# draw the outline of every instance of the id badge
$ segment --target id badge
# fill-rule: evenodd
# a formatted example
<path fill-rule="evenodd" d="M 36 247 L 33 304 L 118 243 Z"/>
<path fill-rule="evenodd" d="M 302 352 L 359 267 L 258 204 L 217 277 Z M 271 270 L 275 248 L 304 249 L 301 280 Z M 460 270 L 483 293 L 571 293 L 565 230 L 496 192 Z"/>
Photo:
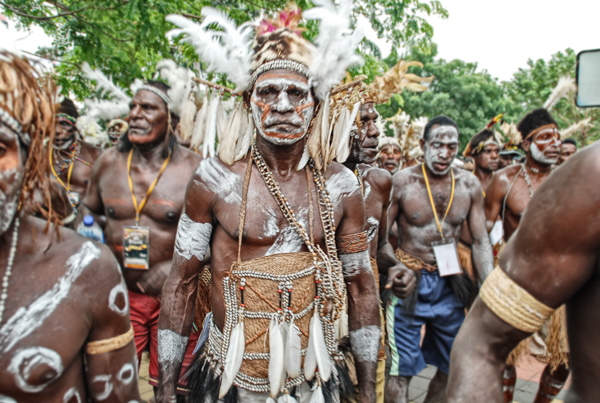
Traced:
<path fill-rule="evenodd" d="M 450 238 L 443 241 L 432 242 L 432 245 L 440 276 L 448 276 L 462 273 L 462 271 L 455 242 L 453 238 Z"/>
<path fill-rule="evenodd" d="M 149 241 L 150 227 L 126 226 L 124 227 L 123 246 L 123 252 L 124 256 L 123 261 L 126 268 L 132 269 L 149 270 Z"/>
<path fill-rule="evenodd" d="M 69 202 L 73 208 L 75 213 L 76 213 L 78 204 L 79 204 L 79 193 L 75 192 L 67 192 L 67 194 Z"/>
<path fill-rule="evenodd" d="M 495 245 L 502 240 L 504 233 L 503 228 L 502 221 L 498 220 L 499 221 L 496 221 L 489 235 L 491 244 L 492 246 Z"/>

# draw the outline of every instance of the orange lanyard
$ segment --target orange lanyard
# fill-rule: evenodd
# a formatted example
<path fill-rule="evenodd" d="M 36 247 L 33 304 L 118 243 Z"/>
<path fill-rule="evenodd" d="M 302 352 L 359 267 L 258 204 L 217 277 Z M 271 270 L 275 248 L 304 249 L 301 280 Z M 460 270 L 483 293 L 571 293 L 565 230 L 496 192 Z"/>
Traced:
<path fill-rule="evenodd" d="M 425 168 L 424 163 L 422 165 L 422 169 L 432 209 L 436 222 L 439 231 L 443 241 L 444 237 L 442 227 L 444 223 L 452 204 L 455 190 L 455 179 L 452 168 L 450 169 L 452 180 L 452 188 L 450 200 L 446 211 L 441 224 L 440 224 L 431 191 L 428 179 Z"/>
<path fill-rule="evenodd" d="M 160 178 L 167 166 L 170 160 L 171 156 L 171 150 L 168 156 L 164 162 L 157 176 L 149 188 L 146 195 L 138 207 L 137 201 L 134 192 L 133 185 L 130 173 L 131 169 L 131 163 L 133 151 L 133 147 L 129 154 L 127 165 L 128 177 L 129 185 L 131 192 L 133 204 L 136 211 L 136 226 L 139 226 L 139 216 L 147 201 L 157 184 Z"/>
<path fill-rule="evenodd" d="M 69 166 L 67 182 L 66 186 L 56 172 L 53 165 L 53 157 L 52 159 L 53 152 L 50 152 L 50 163 L 51 169 L 54 175 L 61 185 L 65 188 L 67 192 L 70 192 L 71 188 L 70 187 L 70 181 L 74 165 L 74 158 L 73 160 Z"/>

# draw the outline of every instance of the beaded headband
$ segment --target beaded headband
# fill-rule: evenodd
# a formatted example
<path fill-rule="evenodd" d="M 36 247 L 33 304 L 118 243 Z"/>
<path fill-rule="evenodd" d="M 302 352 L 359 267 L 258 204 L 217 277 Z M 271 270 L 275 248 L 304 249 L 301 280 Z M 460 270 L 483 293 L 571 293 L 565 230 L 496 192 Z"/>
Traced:
<path fill-rule="evenodd" d="M 310 73 L 308 68 L 302 64 L 292 60 L 286 59 L 276 59 L 263 64 L 256 69 L 252 75 L 251 82 L 250 86 L 248 88 L 252 89 L 258 78 L 262 73 L 272 70 L 281 69 L 293 71 L 298 73 L 310 79 Z"/>
<path fill-rule="evenodd" d="M 138 88 L 137 92 L 141 91 L 139 90 L 144 90 L 151 91 L 162 99 L 168 107 L 171 103 L 171 101 L 170 97 L 160 90 L 152 86 L 146 85 L 142 85 L 142 86 Z"/>
<path fill-rule="evenodd" d="M 61 118 L 66 120 L 73 125 L 77 124 L 76 123 L 76 119 L 73 117 L 65 113 L 60 113 L 56 114 L 56 116 L 57 118 Z"/>
<path fill-rule="evenodd" d="M 14 119 L 9 113 L 2 109 L 0 109 L 0 121 L 1 121 L 20 137 L 21 141 L 27 146 L 31 144 L 31 139 L 28 133 L 24 133 L 22 127 L 17 120 Z"/>

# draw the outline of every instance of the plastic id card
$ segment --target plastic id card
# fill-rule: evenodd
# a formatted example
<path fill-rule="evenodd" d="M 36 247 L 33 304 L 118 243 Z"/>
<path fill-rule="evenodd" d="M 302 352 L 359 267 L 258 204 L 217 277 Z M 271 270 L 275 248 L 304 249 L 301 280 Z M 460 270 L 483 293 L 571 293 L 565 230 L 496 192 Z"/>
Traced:
<path fill-rule="evenodd" d="M 433 242 L 432 246 L 436 260 L 440 276 L 448 276 L 462 273 L 462 271 L 455 242 L 453 238 L 449 238 L 442 241 Z"/>
<path fill-rule="evenodd" d="M 491 244 L 492 246 L 497 244 L 500 240 L 502 240 L 504 234 L 502 221 L 498 220 L 499 221 L 496 221 L 489 235 Z"/>
<path fill-rule="evenodd" d="M 125 268 L 133 269 L 148 270 L 149 268 L 149 239 L 150 227 L 126 226 L 124 227 L 123 246 L 123 262 Z"/>
<path fill-rule="evenodd" d="M 75 192 L 67 192 L 68 199 L 70 204 L 73 208 L 75 215 L 77 211 L 77 207 L 79 203 L 79 193 Z"/>

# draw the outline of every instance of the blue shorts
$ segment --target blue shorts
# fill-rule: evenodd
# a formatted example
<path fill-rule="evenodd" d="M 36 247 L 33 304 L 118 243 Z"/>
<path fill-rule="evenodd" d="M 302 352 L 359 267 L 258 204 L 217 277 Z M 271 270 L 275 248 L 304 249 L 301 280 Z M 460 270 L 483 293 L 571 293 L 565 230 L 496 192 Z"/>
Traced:
<path fill-rule="evenodd" d="M 454 340 L 465 318 L 465 306 L 455 295 L 449 282 L 446 277 L 440 277 L 438 272 L 428 272 L 422 269 L 414 317 L 406 316 L 402 311 L 402 300 L 392 296 L 388 302 L 386 309 L 386 323 L 392 362 L 390 376 L 414 376 L 421 372 L 428 364 L 435 366 L 443 373 L 448 374 L 451 348 Z M 426 326 L 422 348 L 420 345 L 422 325 Z"/>

